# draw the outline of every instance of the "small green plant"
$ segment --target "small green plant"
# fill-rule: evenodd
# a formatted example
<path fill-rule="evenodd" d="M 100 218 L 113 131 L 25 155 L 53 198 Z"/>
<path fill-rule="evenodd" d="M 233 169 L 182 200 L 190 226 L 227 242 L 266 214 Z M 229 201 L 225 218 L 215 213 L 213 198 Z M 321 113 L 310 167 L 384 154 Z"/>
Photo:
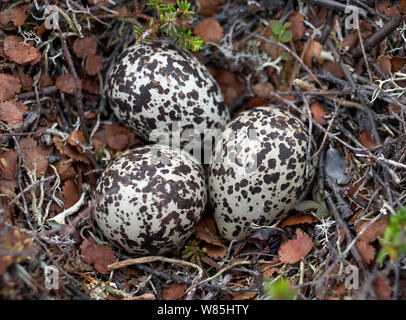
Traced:
<path fill-rule="evenodd" d="M 280 278 L 273 282 L 266 285 L 266 292 L 269 297 L 269 300 L 292 300 L 296 299 L 297 294 L 296 291 L 288 280 L 284 278 Z"/>
<path fill-rule="evenodd" d="M 381 266 L 388 256 L 391 261 L 396 261 L 400 255 L 406 254 L 406 206 L 404 206 L 395 212 L 396 213 L 390 217 L 389 224 L 386 228 L 384 232 L 383 237 L 380 241 L 382 247 L 377 256 L 377 263 Z"/>
<path fill-rule="evenodd" d="M 193 240 L 189 240 L 185 246 L 184 249 L 181 254 L 183 259 L 189 259 L 190 262 L 195 263 L 197 262 L 197 258 L 201 256 L 205 256 L 206 255 L 204 251 L 200 248 L 200 241 Z"/>
<path fill-rule="evenodd" d="M 182 47 L 186 46 L 190 50 L 195 52 L 201 49 L 203 42 L 202 38 L 192 36 L 192 31 L 188 27 L 193 19 L 194 11 L 190 11 L 191 4 L 184 0 L 177 0 L 177 8 L 170 4 L 163 3 L 163 0 L 150 0 L 146 5 L 157 10 L 157 18 L 151 18 L 149 21 L 147 30 L 143 30 L 140 26 L 134 25 L 134 29 L 137 37 L 137 43 L 144 41 L 153 40 L 158 38 L 158 33 L 163 32 L 169 37 L 173 39 L 173 43 Z"/>
<path fill-rule="evenodd" d="M 292 38 L 292 32 L 287 29 L 291 26 L 291 22 L 287 22 L 282 25 L 281 23 L 276 20 L 271 20 L 270 23 L 271 28 L 273 33 L 272 35 L 272 39 L 273 41 L 286 43 L 290 41 Z"/>

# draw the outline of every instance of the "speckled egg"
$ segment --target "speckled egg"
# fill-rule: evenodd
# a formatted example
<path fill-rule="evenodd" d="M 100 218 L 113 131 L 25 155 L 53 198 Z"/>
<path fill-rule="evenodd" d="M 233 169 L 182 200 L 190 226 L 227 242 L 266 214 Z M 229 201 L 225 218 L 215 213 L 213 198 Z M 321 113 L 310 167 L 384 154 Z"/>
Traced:
<path fill-rule="evenodd" d="M 310 164 L 308 177 L 306 180 L 306 154 L 308 142 L 308 129 L 299 119 L 284 109 L 279 109 L 269 106 L 255 108 L 241 113 L 224 128 L 221 139 L 217 143 L 211 159 L 209 170 L 209 192 L 210 200 L 214 209 L 214 216 L 219 232 L 227 240 L 244 240 L 256 231 L 255 226 L 262 225 L 269 225 L 281 218 L 291 209 L 302 200 L 308 190 L 309 184 L 314 177 L 317 159 L 313 159 Z"/>
<path fill-rule="evenodd" d="M 124 51 L 119 57 L 110 74 L 108 93 L 110 104 L 116 116 L 127 126 L 144 139 L 150 141 L 155 141 L 151 134 L 153 130 L 164 132 L 175 130 L 172 126 L 174 122 L 178 123 L 180 129 L 192 129 L 203 135 L 205 129 L 222 129 L 230 119 L 229 111 L 225 104 L 220 88 L 204 65 L 188 52 L 171 44 L 159 41 L 137 44 Z"/>
<path fill-rule="evenodd" d="M 93 213 L 93 217 L 98 227 L 102 231 L 106 238 L 119 248 L 131 254 L 138 255 L 147 255 L 162 254 L 180 247 L 193 232 L 203 213 L 207 199 L 207 194 L 204 173 L 201 167 L 192 156 L 183 151 L 158 144 L 134 149 L 122 154 L 111 163 L 102 174 L 98 181 L 95 189 L 94 196 L 98 203 Z"/>

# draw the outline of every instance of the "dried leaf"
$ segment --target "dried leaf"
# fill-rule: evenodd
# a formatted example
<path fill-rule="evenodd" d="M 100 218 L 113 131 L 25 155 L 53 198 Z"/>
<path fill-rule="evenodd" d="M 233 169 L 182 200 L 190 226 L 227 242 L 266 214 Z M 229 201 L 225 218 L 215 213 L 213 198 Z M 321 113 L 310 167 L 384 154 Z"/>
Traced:
<path fill-rule="evenodd" d="M 14 24 L 16 26 L 20 26 L 24 25 L 26 18 L 27 20 L 27 16 L 26 12 L 30 6 L 29 4 L 27 5 L 23 5 L 12 9 L 12 16 L 11 20 Z"/>
<path fill-rule="evenodd" d="M 24 91 L 27 91 L 31 89 L 33 85 L 33 81 L 30 76 L 24 73 L 24 70 L 22 66 L 19 66 L 18 71 L 18 77 Z"/>
<path fill-rule="evenodd" d="M 388 220 L 386 218 L 382 218 L 377 221 L 368 227 L 359 238 L 360 241 L 364 241 L 369 243 L 373 242 L 379 238 L 380 237 L 382 237 L 385 229 L 389 224 Z M 356 225 L 356 233 L 359 234 L 369 223 L 369 221 L 362 221 Z"/>
<path fill-rule="evenodd" d="M 359 41 L 359 38 L 357 33 L 352 33 L 348 35 L 343 39 L 342 46 L 344 49 L 344 50 L 348 51 L 356 47 Z"/>
<path fill-rule="evenodd" d="M 115 262 L 116 258 L 113 249 L 105 245 L 97 244 L 92 240 L 85 239 L 80 247 L 81 251 L 81 255 L 83 256 L 85 262 L 94 264 L 95 269 L 99 272 L 103 274 L 108 274 L 109 272 L 107 266 Z"/>
<path fill-rule="evenodd" d="M 390 281 L 386 275 L 383 275 L 376 277 L 373 283 L 375 290 L 376 293 L 380 301 L 381 300 L 392 300 L 392 288 L 390 284 Z"/>
<path fill-rule="evenodd" d="M 82 39 L 76 39 L 73 44 L 73 50 L 76 56 L 80 58 L 84 58 L 86 56 L 91 56 L 96 54 L 97 50 L 97 41 L 92 37 L 86 37 Z"/>
<path fill-rule="evenodd" d="M 335 76 L 339 78 L 343 78 L 344 76 L 344 74 L 339 64 L 335 62 L 329 61 L 325 61 L 322 66 L 322 69 L 327 71 L 331 73 Z"/>
<path fill-rule="evenodd" d="M 99 55 L 90 55 L 86 60 L 85 71 L 86 69 L 87 74 L 91 75 L 95 75 L 102 70 L 103 67 L 102 60 L 103 57 Z"/>
<path fill-rule="evenodd" d="M 311 238 L 304 232 L 298 228 L 296 231 L 296 239 L 292 239 L 282 244 L 278 252 L 279 257 L 281 262 L 287 264 L 293 264 L 305 258 L 308 253 L 312 250 L 313 246 L 313 242 Z"/>
<path fill-rule="evenodd" d="M 320 103 L 316 102 L 314 102 L 311 106 L 311 111 L 313 119 L 318 123 L 323 125 L 324 123 L 325 125 L 326 121 L 324 118 L 325 115 L 326 117 L 329 113 Z"/>
<path fill-rule="evenodd" d="M 357 241 L 355 245 L 360 254 L 362 259 L 363 259 L 366 264 L 370 264 L 374 260 L 376 252 L 375 248 L 372 245 L 365 241 Z"/>
<path fill-rule="evenodd" d="M 79 151 L 77 152 L 82 152 L 80 145 L 81 144 L 85 144 L 85 137 L 83 131 L 79 130 L 73 130 L 68 140 L 68 144 L 74 147 Z"/>
<path fill-rule="evenodd" d="M 18 154 L 15 150 L 10 150 L 0 154 L 0 159 L 4 159 L 7 163 L 6 167 L 1 161 L 0 164 L 0 177 L 5 179 L 8 180 L 13 180 L 16 178 L 17 172 L 17 164 Z"/>
<path fill-rule="evenodd" d="M 224 69 L 209 67 L 210 72 L 216 80 L 220 87 L 227 105 L 232 105 L 239 99 L 246 89 L 245 83 L 239 81 L 234 73 L 228 70 Z"/>
<path fill-rule="evenodd" d="M 392 66 L 391 61 L 388 57 L 382 55 L 377 58 L 376 62 L 378 66 L 385 74 L 389 76 L 391 74 L 391 70 Z"/>
<path fill-rule="evenodd" d="M 30 63 L 34 64 L 38 62 L 41 55 L 40 51 L 37 48 L 30 44 L 23 44 L 24 38 L 17 36 L 7 36 L 4 41 L 4 52 L 9 59 L 19 64 L 23 64 Z"/>
<path fill-rule="evenodd" d="M 227 247 L 220 241 L 216 235 L 216 229 L 215 225 L 214 220 L 209 218 L 205 218 L 200 221 L 194 233 L 196 238 L 203 241 L 207 243 L 202 247 L 206 250 L 207 255 L 215 259 L 218 258 L 222 258 L 226 255 L 227 251 Z"/>
<path fill-rule="evenodd" d="M 250 300 L 254 298 L 257 294 L 257 292 L 251 291 L 245 291 L 241 292 L 232 292 L 233 300 Z"/>
<path fill-rule="evenodd" d="M 11 21 L 12 15 L 12 11 L 13 10 L 7 9 L 0 12 L 0 24 L 5 25 L 6 25 Z"/>
<path fill-rule="evenodd" d="M 208 42 L 212 42 L 217 43 L 221 40 L 224 35 L 224 32 L 222 27 L 218 21 L 213 18 L 207 18 L 197 23 L 193 30 L 194 34 L 201 37 L 205 43 Z"/>
<path fill-rule="evenodd" d="M 200 0 L 199 2 L 198 13 L 205 16 L 211 16 L 220 12 L 219 6 L 225 3 L 227 1 L 225 0 Z"/>
<path fill-rule="evenodd" d="M 133 147 L 137 143 L 135 139 L 135 135 L 131 131 L 126 128 L 119 125 L 107 124 L 101 127 L 99 131 L 98 130 L 94 136 L 93 143 L 94 147 L 98 150 L 102 149 L 106 145 L 113 150 L 117 151 L 121 151 Z"/>
<path fill-rule="evenodd" d="M 77 186 L 76 185 L 72 180 L 67 180 L 63 185 L 62 189 L 64 204 L 64 209 L 66 209 L 71 207 L 78 201 L 80 197 Z"/>
<path fill-rule="evenodd" d="M 41 174 L 45 173 L 48 167 L 48 161 L 46 157 L 49 153 L 46 149 L 37 145 L 37 141 L 32 138 L 21 138 L 20 141 L 20 146 L 21 150 L 24 154 L 24 161 L 30 170 L 36 170 L 36 177 L 39 178 Z"/>
<path fill-rule="evenodd" d="M 270 93 L 274 90 L 274 88 L 272 84 L 268 82 L 263 82 L 256 84 L 253 88 L 253 92 L 257 97 L 264 98 L 268 98 L 270 97 Z"/>
<path fill-rule="evenodd" d="M 68 94 L 72 94 L 75 92 L 76 88 L 74 77 L 72 74 L 69 74 L 65 75 L 61 75 L 56 78 L 56 84 L 55 82 L 56 87 L 62 91 L 63 92 Z"/>
<path fill-rule="evenodd" d="M 181 298 L 184 295 L 187 288 L 187 284 L 181 283 L 173 283 L 168 286 L 168 287 L 163 289 L 162 294 L 163 301 L 164 300 L 177 300 Z"/>
<path fill-rule="evenodd" d="M 55 136 L 51 139 L 57 149 L 61 154 L 78 161 L 85 162 L 83 163 L 89 164 L 89 160 L 83 155 L 80 153 L 73 147 L 69 145 L 64 143 L 61 139 Z"/>
<path fill-rule="evenodd" d="M 12 100 L 8 101 L 0 102 L 0 120 L 1 120 L 7 123 L 9 129 L 16 129 L 20 128 L 23 124 L 23 119 L 24 115 L 27 110 L 27 108 L 21 101 Z"/>
<path fill-rule="evenodd" d="M 403 69 L 405 65 L 405 61 L 404 58 L 396 56 L 393 56 L 391 59 L 391 64 L 393 73 L 395 73 L 402 70 Z"/>
<path fill-rule="evenodd" d="M 292 13 L 292 14 L 289 18 L 289 22 L 293 25 L 289 28 L 292 32 L 292 41 L 301 40 L 305 31 L 304 22 L 303 24 L 304 16 L 300 13 L 296 11 Z"/>
<path fill-rule="evenodd" d="M 16 77 L 12 75 L 1 73 L 0 74 L 0 102 L 7 100 L 14 99 L 15 95 L 19 93 L 21 89 L 21 85 L 19 79 Z"/>
<path fill-rule="evenodd" d="M 310 224 L 318 220 L 313 216 L 311 215 L 295 215 L 287 218 L 282 222 L 281 227 L 283 228 L 289 226 L 303 224 Z"/>
<path fill-rule="evenodd" d="M 372 148 L 376 147 L 376 142 L 372 139 L 371 132 L 369 129 L 366 129 L 362 130 L 358 137 L 358 141 L 365 147 L 368 148 Z"/>
<path fill-rule="evenodd" d="M 319 42 L 315 41 L 311 41 L 309 44 L 307 49 L 304 54 L 303 60 L 306 66 L 310 68 L 312 67 L 312 58 L 315 56 L 319 64 L 321 64 L 325 61 L 321 57 L 321 53 L 323 49 L 323 45 Z"/>

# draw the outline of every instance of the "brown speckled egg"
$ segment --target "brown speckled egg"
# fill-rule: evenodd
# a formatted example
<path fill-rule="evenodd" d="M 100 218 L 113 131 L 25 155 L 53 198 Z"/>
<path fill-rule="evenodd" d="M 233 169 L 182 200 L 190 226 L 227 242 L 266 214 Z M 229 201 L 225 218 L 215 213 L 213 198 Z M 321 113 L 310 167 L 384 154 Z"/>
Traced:
<path fill-rule="evenodd" d="M 219 87 L 205 66 L 187 51 L 161 41 L 137 44 L 125 50 L 119 57 L 110 74 L 108 93 L 110 104 L 116 116 L 127 126 L 144 139 L 150 141 L 157 141 L 151 135 L 152 131 L 166 132 L 176 130 L 171 126 L 177 121 L 181 130 L 188 129 L 203 134 L 205 129 L 222 129 L 231 118 Z"/>
<path fill-rule="evenodd" d="M 94 194 L 94 198 L 99 200 L 93 213 L 93 217 L 98 227 L 109 241 L 130 254 L 139 255 L 147 255 L 162 254 L 180 247 L 193 232 L 205 208 L 207 196 L 204 173 L 201 167 L 192 156 L 181 150 L 158 144 L 134 149 L 122 154 L 111 163 L 102 174 L 97 183 Z"/>
<path fill-rule="evenodd" d="M 306 154 L 308 142 L 308 135 L 306 126 L 296 117 L 284 109 L 273 108 L 269 106 L 255 108 L 241 113 L 224 128 L 221 138 L 217 144 L 213 153 L 209 170 L 209 196 L 214 209 L 215 220 L 220 234 L 227 240 L 244 240 L 255 231 L 254 227 L 260 220 L 262 225 L 269 225 L 281 218 L 291 209 L 302 200 L 308 190 L 309 184 L 314 177 L 317 159 L 311 160 L 309 174 L 306 180 Z"/>

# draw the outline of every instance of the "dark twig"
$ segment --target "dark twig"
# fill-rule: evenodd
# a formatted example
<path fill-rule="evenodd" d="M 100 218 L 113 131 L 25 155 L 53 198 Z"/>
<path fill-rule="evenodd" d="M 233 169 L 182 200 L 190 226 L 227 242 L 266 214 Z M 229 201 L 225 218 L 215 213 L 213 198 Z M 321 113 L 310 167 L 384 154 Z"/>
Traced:
<path fill-rule="evenodd" d="M 367 39 L 364 42 L 364 50 L 366 51 L 370 49 L 379 44 L 382 40 L 393 32 L 399 25 L 402 21 L 402 16 L 399 14 L 394 17 L 380 29 Z M 350 53 L 351 53 L 353 57 L 357 58 L 361 56 L 362 54 L 362 50 L 361 45 L 360 45 L 353 49 L 352 49 Z"/>

